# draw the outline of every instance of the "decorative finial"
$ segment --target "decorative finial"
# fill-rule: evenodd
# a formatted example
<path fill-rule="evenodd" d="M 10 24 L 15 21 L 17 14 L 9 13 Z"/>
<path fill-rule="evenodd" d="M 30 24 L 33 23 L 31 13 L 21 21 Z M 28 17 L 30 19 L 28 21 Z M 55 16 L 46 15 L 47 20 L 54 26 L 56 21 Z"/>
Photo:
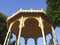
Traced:
<path fill-rule="evenodd" d="M 22 10 L 22 8 L 19 9 Z"/>
<path fill-rule="evenodd" d="M 32 8 L 29 10 L 34 10 Z"/>
<path fill-rule="evenodd" d="M 43 11 L 43 8 L 40 9 Z"/>
<path fill-rule="evenodd" d="M 31 12 L 34 10 L 31 8 L 30 11 Z"/>

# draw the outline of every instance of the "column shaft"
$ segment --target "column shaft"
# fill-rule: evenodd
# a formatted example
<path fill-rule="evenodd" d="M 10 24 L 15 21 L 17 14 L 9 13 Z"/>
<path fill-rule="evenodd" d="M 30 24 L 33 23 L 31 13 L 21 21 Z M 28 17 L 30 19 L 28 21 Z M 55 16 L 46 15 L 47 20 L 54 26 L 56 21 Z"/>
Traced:
<path fill-rule="evenodd" d="M 40 18 L 40 22 L 42 34 L 43 37 L 44 45 L 46 45 L 46 43 L 44 31 L 43 21 L 41 17 Z"/>
<path fill-rule="evenodd" d="M 53 34 L 53 37 L 54 45 L 57 45 L 58 43 L 57 37 L 54 29 L 53 26 L 51 26 Z"/>
<path fill-rule="evenodd" d="M 13 24 L 14 23 L 11 23 L 8 30 L 5 40 L 3 44 L 4 45 L 8 45 L 6 44 L 7 42 L 8 36 L 11 30 L 11 28 Z"/>
<path fill-rule="evenodd" d="M 19 32 L 17 41 L 17 45 L 20 45 L 20 40 L 21 32 L 23 24 L 23 15 L 20 21 L 19 19 L 20 23 L 19 28 Z"/>
<path fill-rule="evenodd" d="M 11 37 L 11 30 L 8 36 L 7 43 L 7 45 L 8 45 Z"/>

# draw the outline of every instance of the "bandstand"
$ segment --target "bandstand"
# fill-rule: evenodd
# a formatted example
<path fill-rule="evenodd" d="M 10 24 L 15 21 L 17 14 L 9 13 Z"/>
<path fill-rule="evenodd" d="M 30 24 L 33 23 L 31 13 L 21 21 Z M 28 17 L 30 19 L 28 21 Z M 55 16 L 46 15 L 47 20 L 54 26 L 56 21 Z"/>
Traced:
<path fill-rule="evenodd" d="M 48 45 L 47 44 L 46 36 L 49 34 L 51 34 L 52 39 L 52 43 L 53 41 L 54 45 L 58 45 L 58 41 L 56 35 L 56 34 L 53 27 L 49 22 L 49 21 L 46 16 L 45 14 L 46 14 L 45 10 L 44 12 L 43 9 L 39 10 L 34 10 L 32 9 L 28 10 L 24 10 L 20 9 L 20 10 L 7 19 L 7 25 L 8 31 L 4 42 L 3 45 L 8 45 L 10 38 L 13 32 L 16 36 L 16 40 L 15 45 L 20 45 L 20 38 L 21 36 L 24 37 L 25 41 L 25 45 L 27 45 L 27 42 L 28 38 L 32 38 L 35 39 L 35 45 L 37 45 L 37 39 L 38 37 L 42 37 L 44 42 L 44 45 Z"/>

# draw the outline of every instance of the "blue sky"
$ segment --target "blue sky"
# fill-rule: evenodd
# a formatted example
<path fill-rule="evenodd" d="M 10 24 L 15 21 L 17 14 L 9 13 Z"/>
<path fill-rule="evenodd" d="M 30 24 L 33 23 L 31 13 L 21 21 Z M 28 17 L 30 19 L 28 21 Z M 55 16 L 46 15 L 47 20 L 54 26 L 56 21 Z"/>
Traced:
<path fill-rule="evenodd" d="M 44 8 L 42 9 L 46 10 L 46 5 L 45 0 L 32 0 L 34 1 L 30 0 L 0 0 L 0 12 L 2 12 L 8 16 L 10 16 L 21 8 L 25 9 L 29 9 L 34 8 L 32 9 L 37 9 Z"/>
<path fill-rule="evenodd" d="M 8 16 L 9 17 L 14 13 L 16 13 L 20 8 L 25 9 L 32 9 L 30 8 L 34 9 L 38 9 L 38 10 L 42 8 L 45 10 L 46 10 L 46 0 L 0 0 L 0 12 L 1 12 Z M 57 38 L 59 39 L 59 44 L 60 42 L 60 36 L 59 38 L 60 34 L 59 35 L 60 31 L 60 28 L 57 27 L 55 30 L 57 34 Z M 34 40 L 30 38 L 28 41 L 29 42 L 28 45 L 35 45 L 34 44 Z M 38 45 L 43 45 L 43 41 L 41 39 L 43 38 L 39 38 L 37 42 L 38 42 Z M 23 41 L 24 43 L 24 38 L 20 38 L 22 39 L 20 41 L 22 45 L 24 45 Z M 49 37 L 51 36 L 47 36 L 47 39 L 51 38 Z M 15 39 L 15 35 L 13 39 L 14 41 Z M 32 43 L 33 44 L 31 44 L 31 43 Z"/>

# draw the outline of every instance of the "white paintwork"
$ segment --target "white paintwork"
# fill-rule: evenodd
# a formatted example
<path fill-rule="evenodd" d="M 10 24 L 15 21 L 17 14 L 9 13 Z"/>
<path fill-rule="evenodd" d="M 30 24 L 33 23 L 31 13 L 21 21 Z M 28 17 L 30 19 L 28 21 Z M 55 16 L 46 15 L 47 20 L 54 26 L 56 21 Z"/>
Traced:
<path fill-rule="evenodd" d="M 42 18 L 40 16 L 40 23 L 41 27 L 40 25 L 41 29 L 43 38 L 44 44 L 45 45 L 46 45 L 46 40 L 44 32 L 44 27 Z"/>
<path fill-rule="evenodd" d="M 17 45 L 20 45 L 20 40 L 22 28 L 23 22 L 23 17 L 22 15 L 20 22 L 20 24 L 19 29 L 20 27 L 19 31 L 17 43 Z"/>
<path fill-rule="evenodd" d="M 53 39 L 54 45 L 55 45 L 59 44 L 57 38 L 55 31 L 52 25 L 51 27 L 53 34 Z"/>
<path fill-rule="evenodd" d="M 14 24 L 12 23 L 11 23 L 6 36 L 5 40 L 3 45 L 6 45 L 9 33 L 10 33 L 12 25 Z"/>

